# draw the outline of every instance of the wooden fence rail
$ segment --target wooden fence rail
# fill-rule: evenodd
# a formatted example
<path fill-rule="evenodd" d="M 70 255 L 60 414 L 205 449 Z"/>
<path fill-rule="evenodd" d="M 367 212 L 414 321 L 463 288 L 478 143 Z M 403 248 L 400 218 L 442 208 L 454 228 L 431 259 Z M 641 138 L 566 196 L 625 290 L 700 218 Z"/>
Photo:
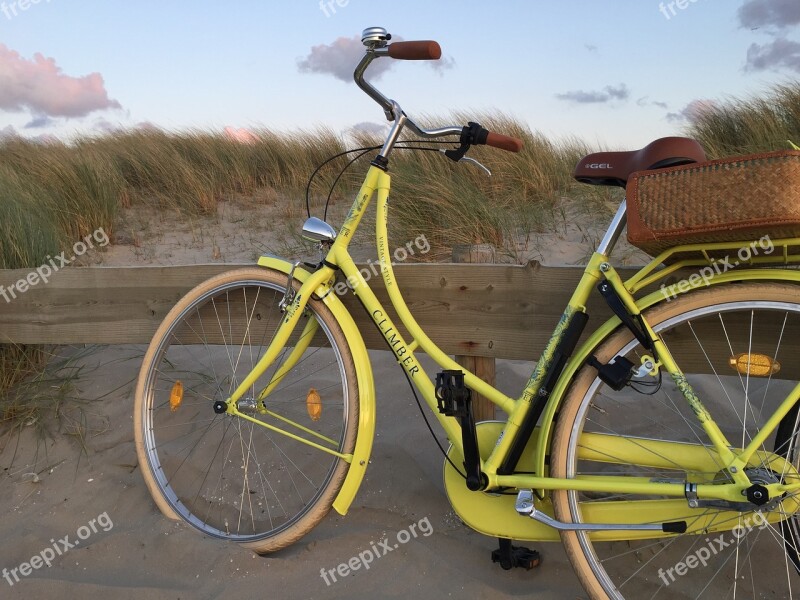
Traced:
<path fill-rule="evenodd" d="M 398 265 L 395 269 L 399 286 L 414 315 L 433 340 L 449 353 L 455 355 L 511 359 L 535 359 L 542 350 L 582 272 L 581 268 L 541 267 L 537 262 L 521 266 L 480 264 L 424 264 Z M 37 344 L 147 344 L 163 317 L 181 296 L 198 283 L 216 274 L 245 265 L 226 264 L 158 267 L 102 267 L 70 268 L 57 272 L 47 284 L 39 283 L 20 294 L 18 282 L 27 278 L 30 270 L 0 270 L 0 343 Z M 352 294 L 342 296 L 362 330 L 368 347 L 385 350 L 385 344 Z M 588 309 L 595 324 L 608 317 L 609 311 L 600 298 L 593 298 Z M 372 276 L 368 283 L 388 308 L 389 302 L 380 277 Z M 12 285 L 17 298 L 10 297 Z"/>

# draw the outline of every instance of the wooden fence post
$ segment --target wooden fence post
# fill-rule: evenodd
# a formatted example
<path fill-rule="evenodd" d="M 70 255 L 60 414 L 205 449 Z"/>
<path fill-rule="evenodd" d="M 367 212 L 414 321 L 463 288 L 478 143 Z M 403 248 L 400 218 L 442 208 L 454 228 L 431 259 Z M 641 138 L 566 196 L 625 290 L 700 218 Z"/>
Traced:
<path fill-rule="evenodd" d="M 494 263 L 496 258 L 496 249 L 490 244 L 476 244 L 472 245 L 454 245 L 453 250 L 453 263 Z M 464 356 L 456 355 L 455 359 L 458 364 L 491 385 L 495 386 L 496 370 L 496 363 L 494 358 L 477 356 Z M 495 407 L 493 403 L 483 396 L 473 392 L 473 414 L 476 421 L 495 420 Z"/>

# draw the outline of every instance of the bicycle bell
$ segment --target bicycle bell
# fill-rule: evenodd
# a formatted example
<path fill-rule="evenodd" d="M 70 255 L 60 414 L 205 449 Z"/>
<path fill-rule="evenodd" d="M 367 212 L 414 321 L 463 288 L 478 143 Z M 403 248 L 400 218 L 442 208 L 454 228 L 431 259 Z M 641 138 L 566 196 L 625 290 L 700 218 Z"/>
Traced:
<path fill-rule="evenodd" d="M 391 41 L 391 33 L 390 35 L 384 27 L 371 27 L 363 30 L 362 35 L 362 43 L 366 46 L 372 48 L 378 48 L 385 47 L 390 39 Z"/>

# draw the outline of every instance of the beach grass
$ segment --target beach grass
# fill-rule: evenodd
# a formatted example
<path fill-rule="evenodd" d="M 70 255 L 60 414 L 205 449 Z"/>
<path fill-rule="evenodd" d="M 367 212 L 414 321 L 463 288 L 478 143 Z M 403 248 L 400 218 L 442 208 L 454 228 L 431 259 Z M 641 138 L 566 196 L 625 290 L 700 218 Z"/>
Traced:
<path fill-rule="evenodd" d="M 213 214 L 223 201 L 273 202 L 276 197 L 287 199 L 287 219 L 304 213 L 307 180 L 316 167 L 330 157 L 352 147 L 380 145 L 381 140 L 367 133 L 339 133 L 327 128 L 283 132 L 255 130 L 247 144 L 215 132 L 197 130 L 177 133 L 147 128 L 79 139 L 70 143 L 29 141 L 15 136 L 0 141 L 0 269 L 34 268 L 102 227 L 114 242 L 114 227 L 121 210 L 138 203 L 191 215 Z M 391 235 L 409 240 L 425 234 L 434 250 L 425 259 L 448 260 L 449 248 L 456 244 L 493 244 L 508 260 L 517 260 L 521 250 L 538 233 L 563 227 L 578 214 L 601 222 L 619 197 L 607 188 L 577 185 L 570 175 L 581 156 L 600 149 L 577 139 L 551 140 L 514 117 L 495 112 L 480 114 L 452 114 L 425 118 L 426 124 L 481 122 L 487 129 L 521 138 L 526 145 L 520 154 L 476 146 L 469 154 L 493 172 L 491 177 L 475 165 L 450 161 L 437 150 L 448 147 L 424 142 L 409 144 L 429 148 L 421 151 L 397 150 L 392 158 Z M 777 86 L 764 96 L 705 104 L 683 133 L 700 141 L 710 158 L 788 148 L 788 139 L 800 144 L 800 81 Z M 12 390 L 33 374 L 40 373 L 46 354 L 41 348 L 0 345 L 0 396 L 2 420 L 23 421 L 30 418 Z M 333 203 L 352 198 L 375 151 L 369 151 L 338 180 L 340 172 L 356 154 L 340 157 L 321 170 L 310 190 L 311 209 L 319 218 L 329 194 Z"/>
<path fill-rule="evenodd" d="M 765 152 L 790 148 L 789 140 L 800 145 L 800 82 L 776 85 L 766 94 L 749 98 L 735 98 L 719 103 L 706 103 L 697 112 L 692 123 L 686 130 L 687 135 L 696 139 L 702 144 L 710 158 Z"/>

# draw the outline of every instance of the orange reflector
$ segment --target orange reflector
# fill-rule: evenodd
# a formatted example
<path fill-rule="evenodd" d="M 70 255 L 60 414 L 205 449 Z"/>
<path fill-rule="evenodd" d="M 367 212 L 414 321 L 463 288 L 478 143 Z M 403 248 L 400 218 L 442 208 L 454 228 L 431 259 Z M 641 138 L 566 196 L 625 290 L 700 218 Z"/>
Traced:
<path fill-rule="evenodd" d="M 170 406 L 172 412 L 176 412 L 180 406 L 182 402 L 183 396 L 184 391 L 182 382 L 178 379 L 173 386 L 170 395 Z"/>
<path fill-rule="evenodd" d="M 742 353 L 729 359 L 729 363 L 731 367 L 742 375 L 747 375 L 759 377 L 765 377 L 777 373 L 781 367 L 780 363 L 766 355 L 753 353 Z"/>
<path fill-rule="evenodd" d="M 322 411 L 321 397 L 315 388 L 311 388 L 307 395 L 307 410 L 310 418 L 314 421 L 320 420 Z"/>

